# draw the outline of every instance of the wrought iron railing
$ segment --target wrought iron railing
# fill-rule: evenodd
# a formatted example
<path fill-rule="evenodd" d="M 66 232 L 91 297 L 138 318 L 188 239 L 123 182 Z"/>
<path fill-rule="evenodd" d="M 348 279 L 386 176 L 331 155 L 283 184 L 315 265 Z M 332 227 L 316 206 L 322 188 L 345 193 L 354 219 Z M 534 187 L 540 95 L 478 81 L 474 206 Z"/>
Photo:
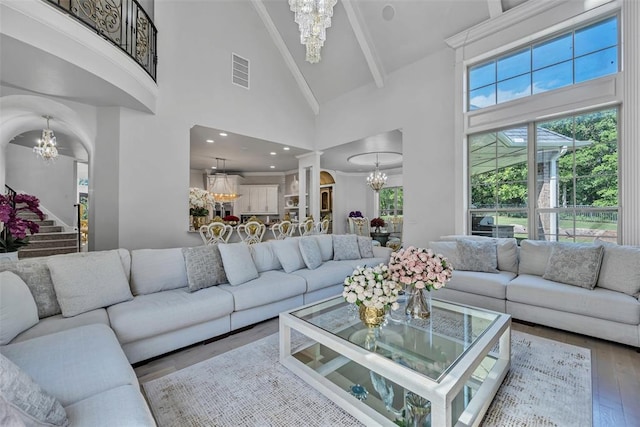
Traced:
<path fill-rule="evenodd" d="M 157 29 L 147 14 L 136 0 L 43 0 L 56 6 L 72 16 L 77 20 L 86 25 L 124 51 L 142 67 L 156 81 L 157 49 Z"/>

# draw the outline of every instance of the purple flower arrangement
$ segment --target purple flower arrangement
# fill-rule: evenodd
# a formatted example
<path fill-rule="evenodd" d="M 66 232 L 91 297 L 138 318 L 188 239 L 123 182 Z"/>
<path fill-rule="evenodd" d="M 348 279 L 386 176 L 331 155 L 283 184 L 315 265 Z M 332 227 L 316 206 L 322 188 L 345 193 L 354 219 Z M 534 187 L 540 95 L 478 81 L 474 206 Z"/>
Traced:
<path fill-rule="evenodd" d="M 363 218 L 363 215 L 361 211 L 352 211 L 349 213 L 349 217 L 352 218 Z"/>
<path fill-rule="evenodd" d="M 27 230 L 31 234 L 36 234 L 39 230 L 39 225 L 34 222 L 19 216 L 18 213 L 21 211 L 31 212 L 36 214 L 40 220 L 44 220 L 44 215 L 39 208 L 39 201 L 36 197 L 25 194 L 16 194 L 13 199 L 7 195 L 0 195 L 0 220 L 3 224 L 3 229 L 0 235 L 0 252 L 4 253 L 17 251 L 21 247 L 28 244 Z"/>

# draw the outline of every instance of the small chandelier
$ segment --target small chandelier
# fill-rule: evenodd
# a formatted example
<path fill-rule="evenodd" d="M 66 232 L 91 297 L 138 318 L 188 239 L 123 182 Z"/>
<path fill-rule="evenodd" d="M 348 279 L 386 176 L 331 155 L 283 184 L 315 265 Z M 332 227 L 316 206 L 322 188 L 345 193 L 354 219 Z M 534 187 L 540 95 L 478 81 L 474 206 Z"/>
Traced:
<path fill-rule="evenodd" d="M 379 190 L 383 188 L 386 183 L 387 179 L 387 174 L 380 172 L 379 167 L 378 155 L 376 152 L 376 158 L 375 169 L 367 178 L 367 183 L 375 192 L 379 192 Z"/>
<path fill-rule="evenodd" d="M 294 21 L 298 24 L 300 33 L 300 42 L 306 46 L 306 60 L 310 63 L 317 63 L 321 60 L 320 51 L 326 39 L 326 29 L 331 26 L 331 18 L 333 14 L 333 8 L 338 0 L 289 0 L 290 9 L 295 13 Z"/>
<path fill-rule="evenodd" d="M 226 172 L 226 166 L 225 159 L 216 158 L 216 169 L 219 170 L 218 166 L 221 159 L 223 162 L 223 173 L 216 173 L 215 178 L 210 191 L 216 203 L 220 203 L 221 204 L 235 201 L 240 195 L 231 190 L 231 186 L 228 181 L 228 178 Z"/>
<path fill-rule="evenodd" d="M 56 138 L 53 132 L 49 127 L 49 120 L 52 118 L 49 116 L 43 116 L 47 122 L 47 128 L 42 130 L 42 135 L 37 144 L 33 149 L 34 153 L 35 153 L 41 157 L 47 162 L 50 162 L 54 160 L 58 157 L 58 151 L 56 147 Z"/>

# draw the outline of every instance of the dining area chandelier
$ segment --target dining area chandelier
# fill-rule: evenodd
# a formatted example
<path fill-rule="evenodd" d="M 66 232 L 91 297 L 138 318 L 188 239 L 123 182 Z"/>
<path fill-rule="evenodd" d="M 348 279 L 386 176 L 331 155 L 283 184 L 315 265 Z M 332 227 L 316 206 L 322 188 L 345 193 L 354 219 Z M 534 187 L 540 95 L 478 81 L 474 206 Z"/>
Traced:
<path fill-rule="evenodd" d="M 376 154 L 375 170 L 367 177 L 367 183 L 376 193 L 383 188 L 387 181 L 387 175 L 379 170 L 379 163 L 378 154 Z"/>
<path fill-rule="evenodd" d="M 333 8 L 338 0 L 289 0 L 290 9 L 295 13 L 294 20 L 299 26 L 301 44 L 306 45 L 306 60 L 310 63 L 318 63 L 321 58 L 320 52 L 326 39 L 326 29 L 331 26 L 331 19 L 333 15 Z"/>
<path fill-rule="evenodd" d="M 241 196 L 235 192 L 229 182 L 226 172 L 226 159 L 216 158 L 216 170 L 219 170 L 219 163 L 222 159 L 223 165 L 223 173 L 216 172 L 214 180 L 210 191 L 216 203 L 224 203 L 233 202 Z"/>
<path fill-rule="evenodd" d="M 50 129 L 49 122 L 52 117 L 47 115 L 42 117 L 46 119 L 47 124 L 45 129 L 42 130 L 42 134 L 40 139 L 38 140 L 37 145 L 33 147 L 33 152 L 37 155 L 41 157 L 45 162 L 51 162 L 55 160 L 58 156 L 57 144 L 55 136 L 53 130 Z"/>

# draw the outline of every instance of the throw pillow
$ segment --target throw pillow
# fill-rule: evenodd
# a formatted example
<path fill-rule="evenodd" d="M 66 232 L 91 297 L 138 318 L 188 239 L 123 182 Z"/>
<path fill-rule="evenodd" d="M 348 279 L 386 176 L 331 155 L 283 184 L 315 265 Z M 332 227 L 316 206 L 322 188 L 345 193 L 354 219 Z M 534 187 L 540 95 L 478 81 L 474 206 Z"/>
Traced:
<path fill-rule="evenodd" d="M 466 235 L 447 235 L 439 237 L 441 241 L 473 240 L 494 240 L 497 244 L 497 266 L 498 270 L 518 273 L 518 245 L 515 238 L 497 238 L 484 236 Z"/>
<path fill-rule="evenodd" d="M 47 262 L 60 306 L 64 317 L 70 317 L 99 308 L 108 306 L 133 299 L 119 255 L 115 250 L 105 252 L 96 252 L 84 257 L 52 257 Z"/>
<path fill-rule="evenodd" d="M 468 240 L 462 239 L 456 241 L 457 254 L 459 263 L 457 267 L 458 270 L 472 271 L 494 273 L 498 273 L 497 266 L 497 243 L 494 239 L 488 240 Z"/>
<path fill-rule="evenodd" d="M 219 244 L 218 247 L 223 263 L 227 279 L 231 285 L 236 286 L 257 278 L 260 276 L 253 261 L 248 245 L 242 241 L 238 243 L 224 244 Z"/>
<path fill-rule="evenodd" d="M 0 354 L 0 389 L 0 397 L 10 406 L 17 411 L 24 425 L 37 425 L 68 426 L 69 422 L 67 418 L 67 414 L 59 401 L 42 390 L 42 389 L 34 380 L 4 355 Z"/>
<path fill-rule="evenodd" d="M 435 241 L 429 243 L 428 247 L 435 253 L 443 256 L 447 259 L 449 264 L 455 269 L 457 269 L 459 264 L 458 258 L 457 245 L 457 241 Z"/>
<path fill-rule="evenodd" d="M 257 270 L 260 273 L 265 271 L 278 270 L 282 269 L 282 265 L 274 252 L 270 242 L 262 242 L 250 245 L 250 251 Z"/>
<path fill-rule="evenodd" d="M 334 255 L 333 260 L 353 260 L 360 259 L 360 252 L 358 244 L 358 240 L 356 235 L 349 234 L 345 235 L 332 235 L 333 241 Z"/>
<path fill-rule="evenodd" d="M 518 273 L 520 275 L 524 274 L 542 276 L 545 272 L 554 242 L 531 240 L 523 240 L 520 244 L 520 249 Z"/>
<path fill-rule="evenodd" d="M 301 238 L 288 238 L 283 240 L 275 240 L 270 242 L 271 245 L 283 268 L 286 273 L 290 273 L 302 269 L 306 267 L 298 242 Z"/>
<path fill-rule="evenodd" d="M 171 248 L 169 249 L 140 249 L 131 251 L 131 288 L 134 295 L 142 295 L 180 288 L 188 286 L 188 281 L 184 257 L 180 248 Z"/>
<path fill-rule="evenodd" d="M 61 309 L 57 299 L 50 273 L 46 263 L 46 258 L 42 259 L 26 259 L 15 262 L 10 262 L 0 263 L 0 270 L 10 271 L 18 275 L 27 285 L 35 301 L 38 311 L 38 318 L 44 318 L 56 315 L 61 313 Z"/>
<path fill-rule="evenodd" d="M 310 236 L 308 237 L 303 237 L 299 239 L 299 248 L 304 262 L 307 268 L 312 270 L 318 268 L 322 263 L 322 258 L 321 251 L 316 239 Z"/>
<path fill-rule="evenodd" d="M 332 235 L 328 234 L 319 235 L 313 236 L 317 241 L 321 250 L 322 256 L 322 261 L 327 261 L 333 259 L 333 242 Z"/>
<path fill-rule="evenodd" d="M 6 345 L 20 333 L 28 329 L 39 322 L 37 307 L 34 299 L 27 286 L 21 278 L 12 272 L 6 271 L 0 273 L 0 345 Z"/>
<path fill-rule="evenodd" d="M 625 246 L 599 241 L 595 243 L 604 247 L 604 253 L 597 284 L 598 287 L 620 292 L 633 296 L 637 296 L 640 291 L 640 247 Z"/>
<path fill-rule="evenodd" d="M 543 277 L 544 279 L 581 287 L 592 290 L 597 282 L 604 251 L 604 247 L 588 244 L 562 243 L 557 243 L 553 246 Z"/>
<path fill-rule="evenodd" d="M 189 291 L 192 292 L 219 284 L 228 282 L 227 280 L 219 250 L 216 244 L 190 248 L 183 248 L 182 251 L 184 256 L 187 273 Z"/>
<path fill-rule="evenodd" d="M 365 236 L 357 236 L 360 255 L 361 258 L 374 258 L 372 238 Z"/>

